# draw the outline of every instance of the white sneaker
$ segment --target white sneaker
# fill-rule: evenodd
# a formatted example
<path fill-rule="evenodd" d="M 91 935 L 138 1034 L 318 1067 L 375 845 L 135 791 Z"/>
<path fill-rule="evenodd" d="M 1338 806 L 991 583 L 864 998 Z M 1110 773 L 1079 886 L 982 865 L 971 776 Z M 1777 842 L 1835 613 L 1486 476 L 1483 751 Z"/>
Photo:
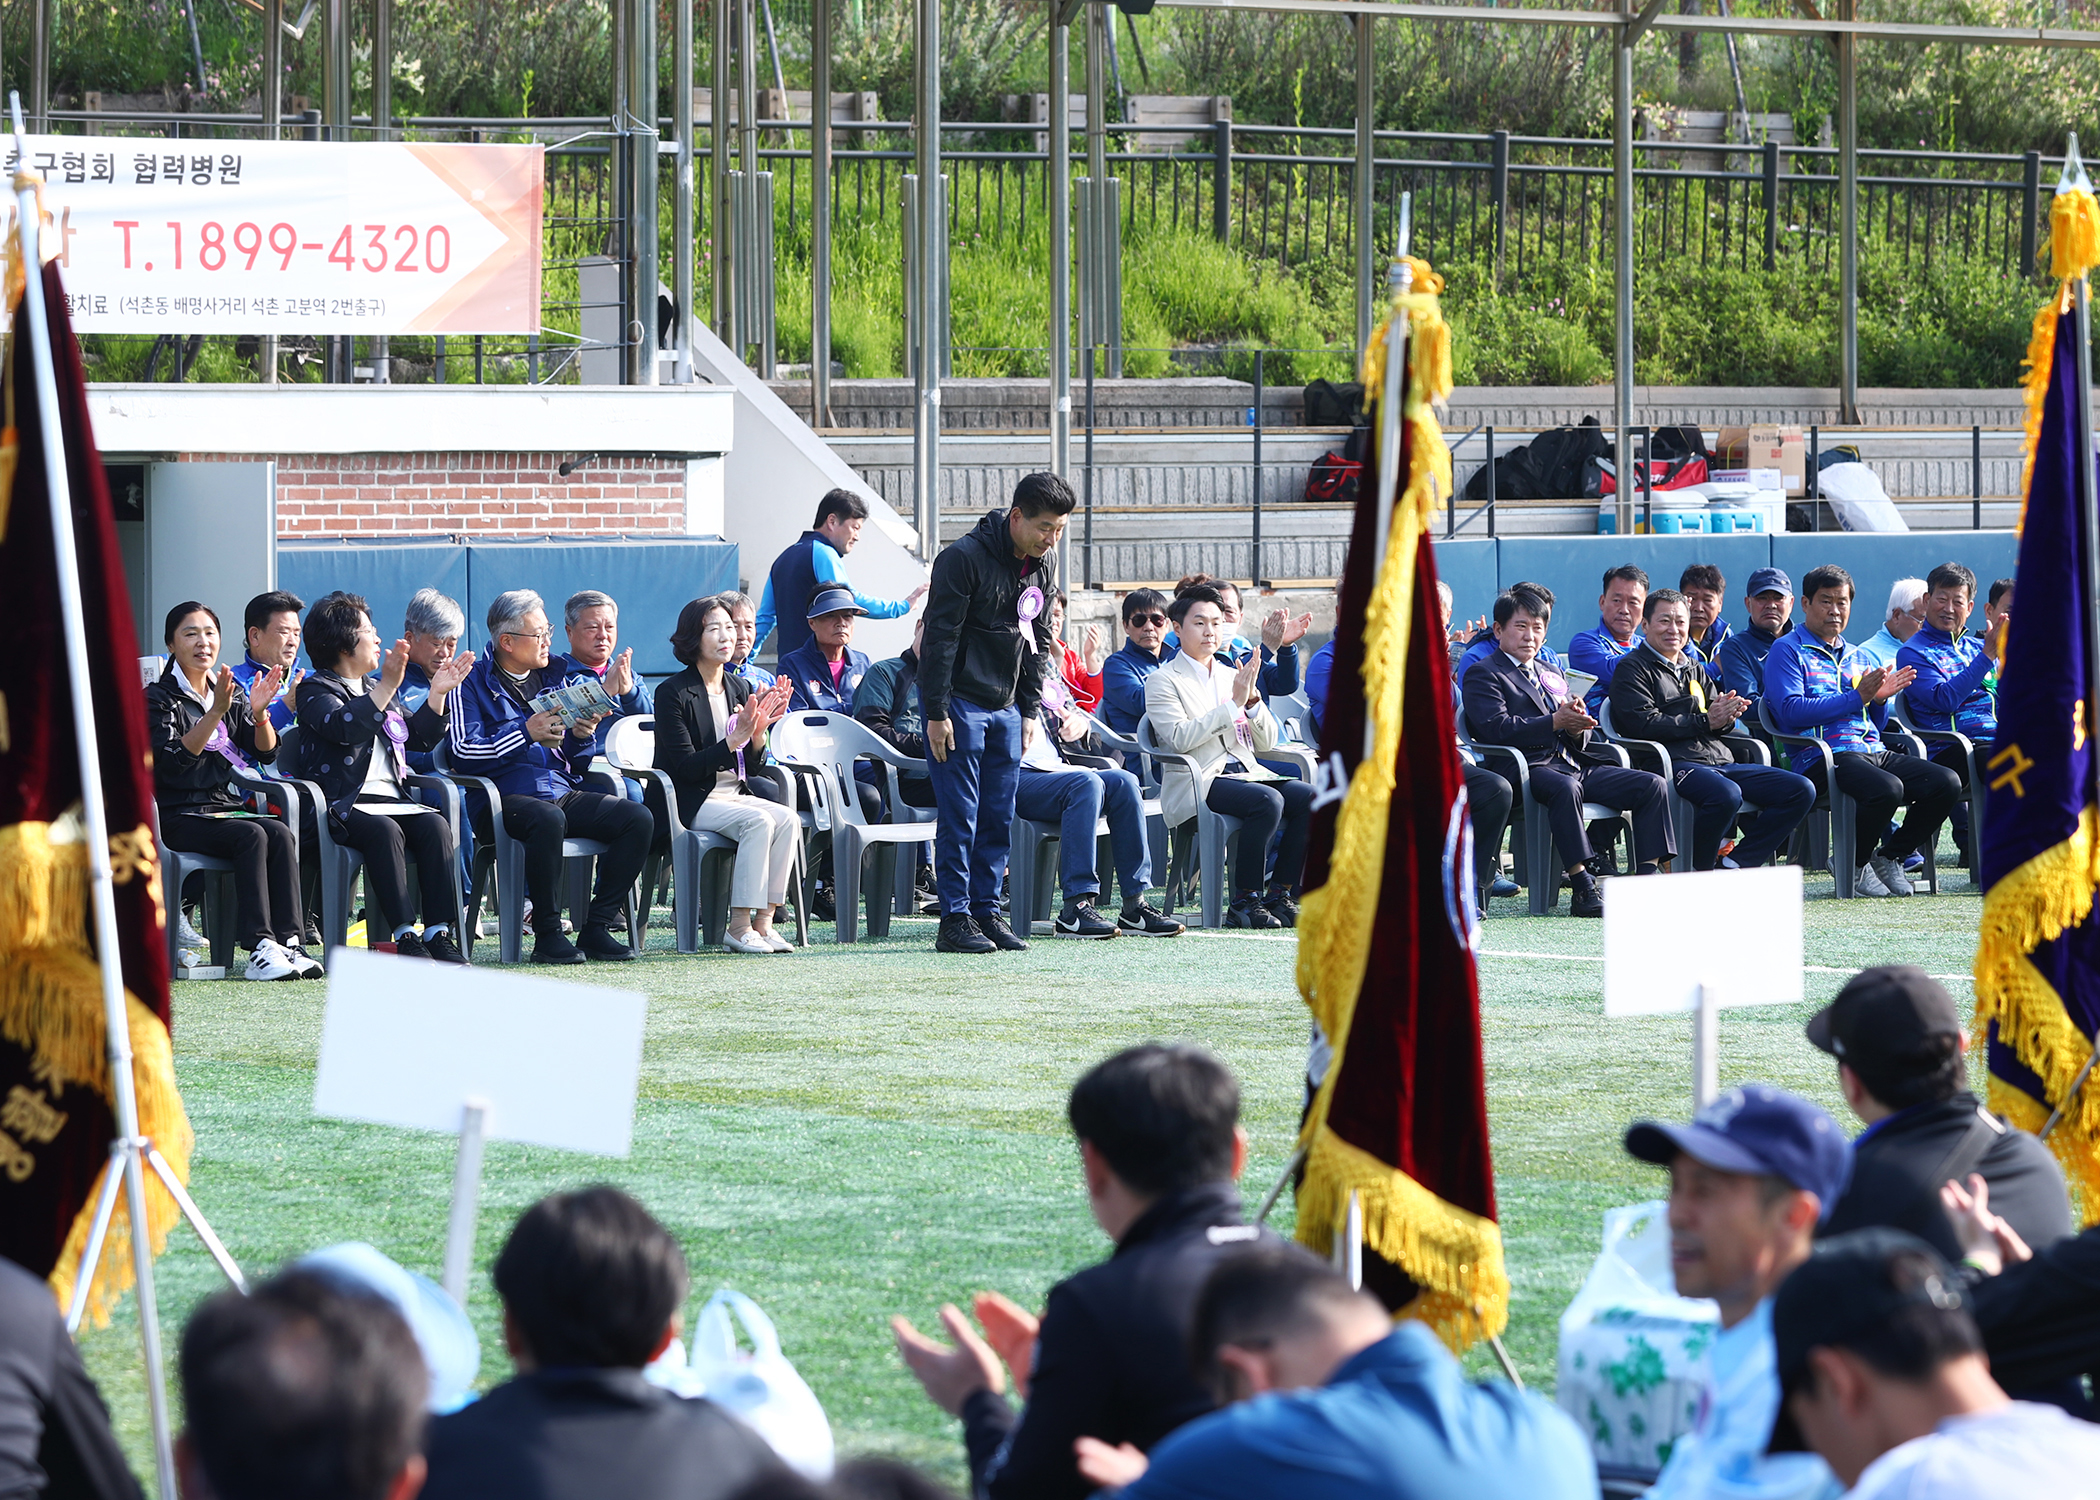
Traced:
<path fill-rule="evenodd" d="M 1876 854 L 1870 859 L 1870 867 L 1890 895 L 1901 897 L 1913 895 L 1913 887 L 1902 867 L 1901 861 Z"/>
<path fill-rule="evenodd" d="M 1892 893 L 1879 877 L 1874 863 L 1859 866 L 1855 878 L 1855 894 L 1879 898 L 1889 897 Z"/>
<path fill-rule="evenodd" d="M 276 982 L 296 980 L 301 976 L 290 958 L 274 941 L 264 939 L 252 950 L 250 959 L 241 976 L 243 980 Z"/>
<path fill-rule="evenodd" d="M 205 950 L 208 945 L 206 939 L 195 930 L 187 919 L 187 914 L 183 913 L 178 920 L 178 946 L 185 950 Z"/>
<path fill-rule="evenodd" d="M 790 953 L 796 950 L 794 943 L 784 938 L 775 928 L 761 935 L 774 953 Z M 754 931 L 753 937 L 761 936 Z"/>
<path fill-rule="evenodd" d="M 722 946 L 725 951 L 735 954 L 757 956 L 770 956 L 776 951 L 758 932 L 747 930 L 742 936 L 732 932 L 725 932 Z"/>

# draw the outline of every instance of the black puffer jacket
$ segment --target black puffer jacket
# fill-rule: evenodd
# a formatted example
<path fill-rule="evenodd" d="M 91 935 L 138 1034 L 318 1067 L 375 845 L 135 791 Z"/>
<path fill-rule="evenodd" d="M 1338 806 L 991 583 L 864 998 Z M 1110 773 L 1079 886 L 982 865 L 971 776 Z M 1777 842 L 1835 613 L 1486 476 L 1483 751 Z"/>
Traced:
<path fill-rule="evenodd" d="M 172 660 L 160 678 L 145 690 L 150 740 L 152 745 L 155 801 L 163 816 L 237 810 L 245 807 L 245 799 L 229 785 L 235 766 L 227 756 L 209 748 L 194 756 L 181 744 L 183 739 L 207 714 L 208 704 L 192 695 Z M 277 749 L 258 750 L 244 690 L 237 681 L 224 720 L 234 751 L 252 768 L 274 762 Z"/>
<path fill-rule="evenodd" d="M 1038 712 L 1043 668 L 1054 648 L 1047 614 L 1053 585 L 1046 558 L 1017 559 L 1011 543 L 1006 509 L 990 511 L 968 535 L 943 550 L 933 564 L 918 678 L 920 696 L 928 721 L 949 718 L 951 697 L 961 696 L 982 709 L 1000 710 L 1017 703 L 1025 720 Z M 1037 649 L 1029 652 L 1023 640 L 1017 608 L 1025 589 L 1040 589 L 1043 603 L 1033 623 Z"/>
<path fill-rule="evenodd" d="M 300 775 L 316 780 L 332 811 L 339 814 L 355 800 L 364 785 L 372 757 L 386 732 L 387 711 L 377 708 L 369 694 L 378 677 L 367 678 L 365 694 L 352 692 L 347 682 L 332 671 L 319 670 L 299 685 L 297 721 L 301 734 L 299 746 Z M 427 697 L 406 720 L 405 751 L 431 752 L 446 736 L 447 717 L 433 709 Z"/>
<path fill-rule="evenodd" d="M 1732 765 L 1735 757 L 1708 720 L 1707 705 L 1722 692 L 1702 665 L 1687 652 L 1675 667 L 1644 641 L 1613 667 L 1609 698 L 1614 730 L 1625 738 L 1662 742 L 1674 760 L 1713 766 Z"/>

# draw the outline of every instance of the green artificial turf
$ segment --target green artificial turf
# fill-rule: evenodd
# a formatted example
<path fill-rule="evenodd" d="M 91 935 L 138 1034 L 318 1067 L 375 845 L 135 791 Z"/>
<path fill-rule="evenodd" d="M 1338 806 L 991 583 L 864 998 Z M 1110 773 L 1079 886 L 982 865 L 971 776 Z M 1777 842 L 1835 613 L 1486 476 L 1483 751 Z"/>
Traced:
<path fill-rule="evenodd" d="M 482 1337 L 484 1386 L 509 1373 L 486 1269 L 516 1213 L 549 1190 L 605 1179 L 630 1188 L 679 1236 L 693 1269 L 693 1304 L 727 1284 L 759 1300 L 830 1415 L 843 1451 L 897 1454 L 958 1483 L 964 1476 L 954 1424 L 925 1402 L 891 1350 L 886 1317 L 900 1311 L 926 1327 L 941 1302 L 990 1286 L 1036 1306 L 1050 1284 L 1108 1252 L 1088 1214 L 1062 1106 L 1071 1081 L 1093 1060 L 1143 1039 L 1192 1039 L 1215 1049 L 1241 1077 L 1251 1146 L 1249 1200 L 1273 1183 L 1295 1144 L 1309 1022 L 1293 986 L 1294 941 L 1288 934 L 1196 933 L 1169 941 L 1037 942 L 1028 954 L 969 959 L 932 953 L 932 922 L 900 920 L 889 939 L 764 961 L 670 952 L 664 924 L 640 964 L 569 971 L 579 980 L 642 990 L 650 1005 L 632 1156 L 617 1161 L 499 1143 L 489 1148 L 470 1310 Z M 1485 923 L 1480 962 L 1493 1152 L 1513 1298 L 1507 1345 L 1527 1383 L 1552 1388 L 1557 1319 L 1594 1257 L 1604 1209 L 1660 1194 L 1660 1174 L 1625 1157 L 1618 1140 L 1630 1117 L 1689 1110 L 1689 1019 L 1602 1017 L 1600 924 L 1528 916 L 1509 900 Z M 312 1247 L 359 1238 L 432 1277 L 439 1273 L 451 1177 L 451 1138 L 315 1118 L 311 1102 L 325 986 L 194 983 L 175 987 L 175 1061 L 197 1141 L 192 1190 L 239 1263 L 255 1276 Z M 1721 1020 L 1722 1081 L 1775 1080 L 1843 1113 L 1830 1063 L 1802 1040 L 1800 1023 L 1859 966 L 1921 962 L 1966 1002 L 1979 903 L 1959 870 L 1943 869 L 1943 897 L 1835 903 L 1827 876 L 1808 881 L 1805 1005 L 1727 1011 Z M 109 1328 L 88 1333 L 83 1347 L 140 1473 L 152 1473 L 134 1303 L 127 1297 Z M 187 1310 L 221 1283 L 197 1239 L 179 1230 L 157 1269 L 171 1364 Z M 1714 911 L 1708 935 L 1723 953 L 1759 942 Z M 1493 1360 L 1477 1349 L 1468 1364 L 1486 1374 Z"/>

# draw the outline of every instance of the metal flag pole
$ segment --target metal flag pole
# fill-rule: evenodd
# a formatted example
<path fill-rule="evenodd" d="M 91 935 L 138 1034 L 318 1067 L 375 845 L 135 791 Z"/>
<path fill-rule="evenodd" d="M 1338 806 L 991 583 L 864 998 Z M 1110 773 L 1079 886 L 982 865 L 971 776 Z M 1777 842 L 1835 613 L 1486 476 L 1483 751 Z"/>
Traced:
<path fill-rule="evenodd" d="M 231 1264 L 149 1142 L 140 1137 L 133 1060 L 122 979 L 107 814 L 103 794 L 69 480 L 41 274 L 37 180 L 29 171 L 20 94 L 9 92 L 18 159 L 16 188 L 19 244 L 27 283 L 15 330 L 27 338 L 34 367 L 39 430 L 45 447 L 45 469 L 80 775 L 116 1132 L 96 1219 L 102 1232 L 93 1234 L 77 1274 L 75 1303 L 82 1308 L 114 1206 L 115 1180 L 120 1173 L 125 1191 L 159 1493 L 163 1500 L 174 1500 L 177 1491 L 146 1203 L 145 1166 L 151 1152 L 156 1170 L 211 1243 L 223 1267 Z"/>
<path fill-rule="evenodd" d="M 1410 320 L 1396 308 L 1389 313 L 1377 453 L 1377 504 L 1370 578 L 1374 593 L 1385 562 L 1397 489 L 1401 423 L 1402 372 L 1406 361 Z M 1391 295 L 1404 295 L 1411 287 L 1412 271 L 1405 259 L 1411 243 L 1411 193 L 1401 194 L 1396 251 L 1388 277 Z M 1362 759 L 1369 762 L 1375 751 L 1376 715 L 1365 714 Z"/>

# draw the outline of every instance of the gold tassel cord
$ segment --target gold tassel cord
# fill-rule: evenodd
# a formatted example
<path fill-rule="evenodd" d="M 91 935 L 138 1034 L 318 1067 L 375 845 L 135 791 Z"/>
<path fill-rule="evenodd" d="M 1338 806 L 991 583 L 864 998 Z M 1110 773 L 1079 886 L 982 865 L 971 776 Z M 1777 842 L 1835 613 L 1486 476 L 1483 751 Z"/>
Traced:
<path fill-rule="evenodd" d="M 66 943 L 84 948 L 90 892 L 90 875 L 85 843 L 55 838 L 52 824 L 25 822 L 0 828 L 0 954 Z"/>

